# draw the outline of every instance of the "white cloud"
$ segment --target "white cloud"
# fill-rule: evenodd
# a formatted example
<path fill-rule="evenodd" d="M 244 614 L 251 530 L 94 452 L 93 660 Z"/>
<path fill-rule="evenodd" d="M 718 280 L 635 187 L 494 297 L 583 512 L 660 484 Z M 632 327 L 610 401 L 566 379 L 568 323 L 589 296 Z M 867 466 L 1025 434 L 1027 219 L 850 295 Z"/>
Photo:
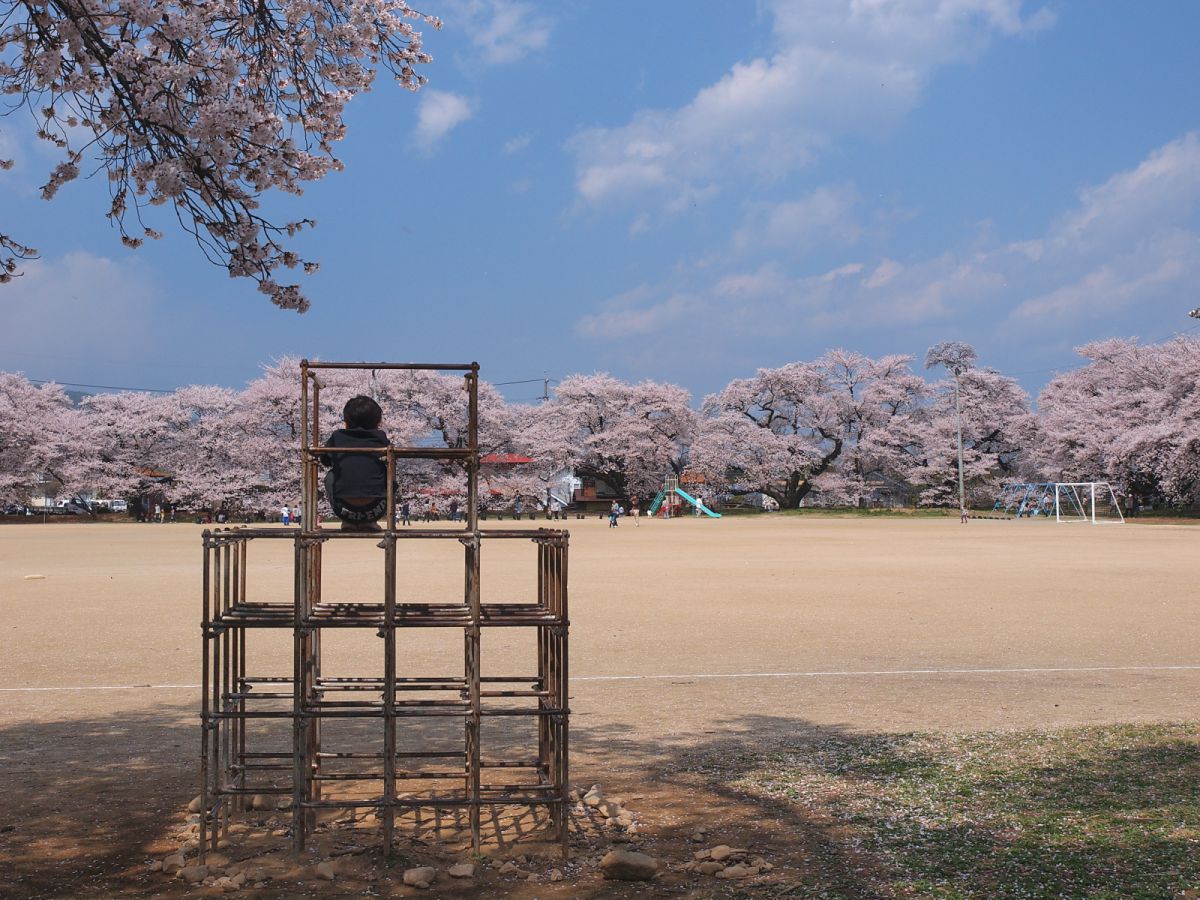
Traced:
<path fill-rule="evenodd" d="M 627 125 L 581 131 L 568 144 L 577 156 L 576 190 L 584 201 L 593 203 L 637 197 L 651 190 L 670 199 L 682 192 L 747 172 L 768 180 L 785 175 L 810 161 L 838 135 L 875 133 L 892 126 L 914 106 L 935 69 L 979 54 L 992 33 L 1018 34 L 1046 26 L 1048 13 L 1021 18 L 1022 0 L 914 0 L 909 3 L 824 0 L 773 0 L 765 4 L 773 18 L 774 53 L 734 65 L 721 79 L 699 91 L 688 104 L 676 109 L 641 109 Z"/>
<path fill-rule="evenodd" d="M 576 330 L 581 336 L 606 339 L 623 339 L 661 331 L 668 326 L 683 319 L 700 306 L 698 299 L 682 292 L 659 298 L 651 288 L 644 285 L 604 302 L 598 313 L 585 316 L 577 323 Z"/>
<path fill-rule="evenodd" d="M 743 224 L 735 234 L 734 241 L 738 247 L 795 247 L 802 244 L 823 243 L 852 243 L 860 237 L 862 230 L 853 217 L 853 211 L 859 200 L 858 192 L 852 184 L 820 186 L 798 200 L 752 204 Z"/>
<path fill-rule="evenodd" d="M 69 357 L 79 360 L 113 358 L 115 348 L 132 346 L 151 331 L 155 292 L 151 279 L 136 260 L 119 261 L 77 250 L 52 259 L 36 259 L 22 265 L 23 275 L 0 287 L 0 308 L 5 326 L 0 331 L 0 352 L 24 353 L 37 348 L 53 348 L 53 359 Z"/>
<path fill-rule="evenodd" d="M 1100 265 L 1078 279 L 1020 303 L 1012 313 L 1012 319 L 1017 322 L 1061 323 L 1117 313 L 1135 306 L 1149 296 L 1176 290 L 1179 285 L 1194 284 L 1200 277 L 1200 235 L 1180 230 L 1170 235 L 1161 235 L 1158 239 Z"/>
<path fill-rule="evenodd" d="M 451 92 L 435 90 L 426 88 L 419 93 L 415 139 L 418 145 L 426 152 L 431 152 L 437 143 L 454 128 L 474 116 L 474 104 L 465 97 Z"/>
<path fill-rule="evenodd" d="M 972 240 L 970 251 L 949 251 L 903 264 L 884 256 L 868 266 L 856 261 L 815 275 L 799 274 L 787 253 L 750 271 L 729 270 L 733 256 L 719 257 L 713 266 L 684 268 L 652 289 L 646 286 L 610 302 L 602 316 L 588 317 L 580 329 L 597 338 L 680 329 L 686 316 L 687 340 L 779 339 L 806 334 L 923 327 L 971 320 L 990 334 L 1028 342 L 1031 326 L 1039 326 L 1048 334 L 1064 328 L 1079 336 L 1088 323 L 1110 323 L 1150 308 L 1176 302 L 1182 307 L 1200 276 L 1200 139 L 1191 133 L 1148 154 L 1141 163 L 1081 192 L 1076 206 L 1050 223 L 1042 236 L 1006 243 Z M 600 327 L 600 321 L 617 321 L 614 314 L 634 329 Z M 761 238 L 768 214 L 754 220 Z"/>
<path fill-rule="evenodd" d="M 889 283 L 903 271 L 904 267 L 899 263 L 893 260 L 885 258 L 879 264 L 873 273 L 863 282 L 863 286 L 869 289 L 881 288 Z"/>
<path fill-rule="evenodd" d="M 482 62 L 493 65 L 513 63 L 547 46 L 553 29 L 554 21 L 544 10 L 531 3 L 514 0 L 444 0 L 447 11 L 444 17 L 448 29 L 460 28 L 466 33 Z"/>
<path fill-rule="evenodd" d="M 1165 222 L 1179 221 L 1191 214 L 1200 204 L 1200 136 L 1193 132 L 1169 143 L 1155 151 L 1132 170 L 1118 173 L 1099 186 L 1087 188 L 1080 192 L 1080 207 L 1062 218 L 1047 236 L 1047 243 L 1055 247 L 1085 250 L 1113 242 L 1120 242 L 1160 227 Z"/>
<path fill-rule="evenodd" d="M 506 155 L 514 155 L 529 147 L 533 138 L 528 134 L 524 134 L 514 137 L 506 141 L 502 147 L 502 152 Z"/>

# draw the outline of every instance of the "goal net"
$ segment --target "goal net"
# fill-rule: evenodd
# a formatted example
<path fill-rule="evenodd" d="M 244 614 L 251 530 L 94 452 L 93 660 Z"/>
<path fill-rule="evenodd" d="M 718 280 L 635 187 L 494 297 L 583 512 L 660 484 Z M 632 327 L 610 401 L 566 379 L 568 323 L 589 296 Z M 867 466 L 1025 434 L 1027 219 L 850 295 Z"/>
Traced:
<path fill-rule="evenodd" d="M 1114 491 L 1109 482 L 1079 482 L 1075 483 L 1054 483 L 1054 515 L 1057 522 L 1079 522 L 1093 524 L 1124 524 L 1124 518 Z"/>

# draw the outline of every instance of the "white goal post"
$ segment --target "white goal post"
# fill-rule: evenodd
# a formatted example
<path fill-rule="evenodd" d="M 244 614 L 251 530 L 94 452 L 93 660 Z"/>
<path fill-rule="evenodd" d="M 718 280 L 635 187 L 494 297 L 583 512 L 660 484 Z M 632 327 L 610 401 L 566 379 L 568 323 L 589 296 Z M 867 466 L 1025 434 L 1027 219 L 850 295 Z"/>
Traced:
<path fill-rule="evenodd" d="M 1109 482 L 1054 483 L 1054 513 L 1056 522 L 1079 522 L 1093 524 L 1121 524 L 1125 522 L 1117 497 Z"/>

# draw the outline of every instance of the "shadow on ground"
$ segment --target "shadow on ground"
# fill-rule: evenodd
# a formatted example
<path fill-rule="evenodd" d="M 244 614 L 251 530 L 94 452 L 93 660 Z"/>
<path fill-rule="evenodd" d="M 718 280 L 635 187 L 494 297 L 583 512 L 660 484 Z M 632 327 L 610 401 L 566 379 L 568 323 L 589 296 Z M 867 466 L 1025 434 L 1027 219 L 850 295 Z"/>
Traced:
<path fill-rule="evenodd" d="M 602 782 L 610 795 L 620 795 L 646 826 L 637 841 L 674 868 L 651 889 L 660 895 L 735 896 L 751 888 L 678 871 L 697 848 L 719 843 L 747 847 L 775 863 L 775 869 L 755 885 L 755 896 L 888 897 L 923 892 L 896 869 L 898 857 L 870 838 L 871 832 L 895 826 L 897 811 L 891 800 L 873 808 L 815 791 L 787 792 L 799 760 L 813 779 L 825 778 L 864 797 L 885 797 L 896 784 L 944 780 L 947 763 L 913 737 L 856 733 L 785 717 L 744 716 L 724 721 L 718 733 L 651 739 L 613 726 L 572 728 L 573 783 Z M 146 869 L 147 862 L 175 850 L 171 835 L 196 788 L 199 729 L 191 707 L 166 706 L 114 718 L 14 724 L 0 731 L 0 897 L 139 896 L 185 890 Z M 1196 834 L 1127 836 L 1127 847 L 1100 846 L 1084 837 L 1064 845 L 1055 834 L 1009 835 L 1006 823 L 930 822 L 921 840 L 936 876 L 960 879 L 961 896 L 1003 896 L 1007 891 L 995 879 L 1007 866 L 1095 868 L 1098 878 L 1118 878 L 1130 852 L 1142 853 L 1144 865 L 1180 865 L 1194 846 Z M 1103 748 L 1073 766 L 1054 764 L 1027 769 L 1015 803 L 1028 819 L 1084 815 L 1097 808 L 1132 811 L 1170 800 L 1200 769 L 1196 746 L 1177 743 L 1155 749 Z M 588 883 L 496 885 L 488 894 L 506 896 L 643 896 L 647 888 L 592 881 Z M 1005 773 L 996 771 L 977 782 L 1003 792 Z M 584 854 L 603 851 L 593 837 L 579 836 Z M 701 825 L 709 830 L 703 844 L 690 838 Z M 325 885 L 321 894 L 339 895 L 338 885 Z M 748 792 L 747 778 L 768 787 Z"/>

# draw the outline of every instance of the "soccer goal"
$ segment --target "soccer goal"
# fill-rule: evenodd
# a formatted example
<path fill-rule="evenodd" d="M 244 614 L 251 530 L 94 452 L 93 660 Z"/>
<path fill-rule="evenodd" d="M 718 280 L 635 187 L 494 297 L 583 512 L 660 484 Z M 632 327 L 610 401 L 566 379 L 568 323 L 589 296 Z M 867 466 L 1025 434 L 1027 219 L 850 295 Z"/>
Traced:
<path fill-rule="evenodd" d="M 1076 483 L 1054 483 L 1054 513 L 1056 522 L 1078 522 L 1094 524 L 1124 524 L 1124 518 L 1114 491 L 1109 482 L 1080 482 Z"/>

